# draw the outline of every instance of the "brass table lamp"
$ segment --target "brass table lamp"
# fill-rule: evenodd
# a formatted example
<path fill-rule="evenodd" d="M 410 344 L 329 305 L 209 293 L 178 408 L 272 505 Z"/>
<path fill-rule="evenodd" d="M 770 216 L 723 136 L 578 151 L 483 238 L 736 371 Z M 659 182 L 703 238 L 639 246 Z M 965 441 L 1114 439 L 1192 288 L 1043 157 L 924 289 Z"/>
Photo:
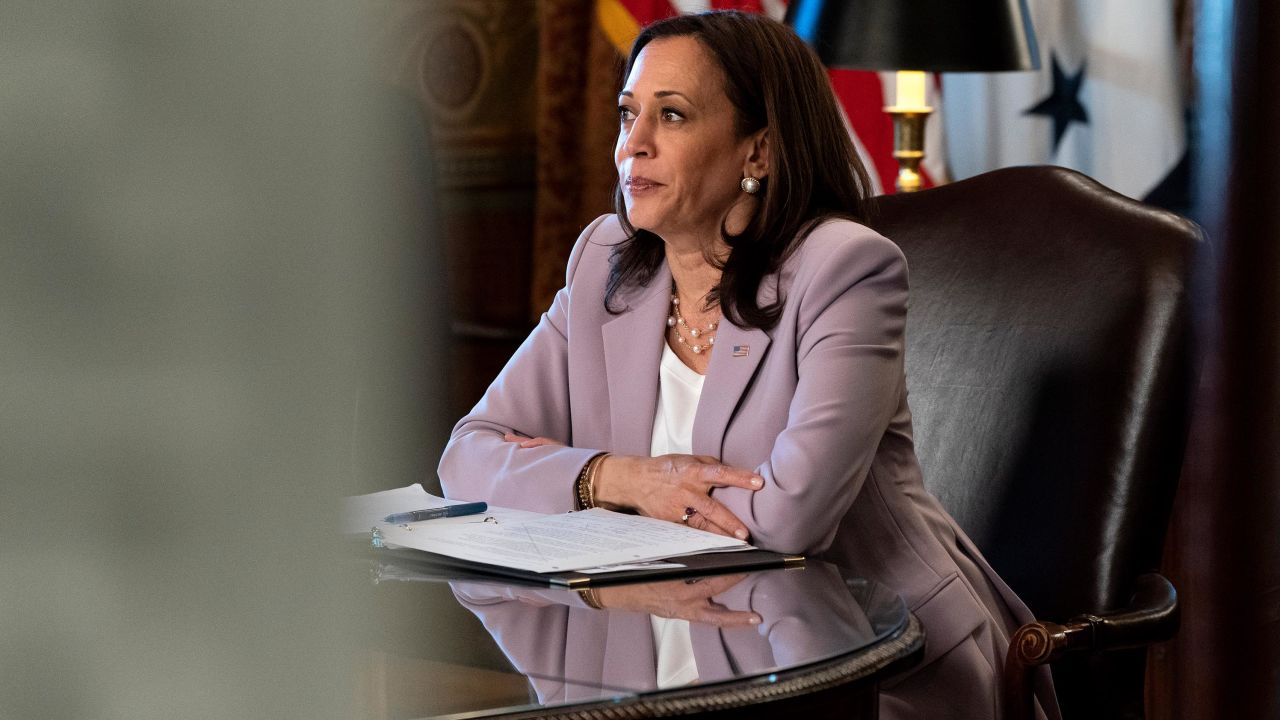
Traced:
<path fill-rule="evenodd" d="M 919 165 L 924 157 L 924 129 L 932 109 L 925 103 L 926 72 L 989 72 L 1039 69 L 1039 53 L 1025 0 L 790 0 L 785 21 L 814 48 L 821 60 L 831 68 L 897 71 L 897 96 L 893 105 L 885 108 L 894 120 L 894 155 L 900 165 L 896 188 L 902 193 L 920 189 Z"/>

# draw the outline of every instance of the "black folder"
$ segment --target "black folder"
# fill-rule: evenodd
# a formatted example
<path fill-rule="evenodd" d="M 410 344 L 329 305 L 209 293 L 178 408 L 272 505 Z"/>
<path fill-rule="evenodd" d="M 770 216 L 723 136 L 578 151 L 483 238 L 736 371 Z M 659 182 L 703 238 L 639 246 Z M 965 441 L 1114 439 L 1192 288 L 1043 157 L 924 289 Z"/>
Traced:
<path fill-rule="evenodd" d="M 787 555 L 759 549 L 703 553 L 681 556 L 660 562 L 676 563 L 683 567 L 658 567 L 587 573 L 574 571 L 543 573 L 469 561 L 410 548 L 381 548 L 372 548 L 374 559 L 397 566 L 394 573 L 387 573 L 380 579 L 419 580 L 501 580 L 521 585 L 575 589 L 631 582 L 650 582 L 689 577 L 715 575 L 784 567 L 804 567 L 803 556 Z"/>

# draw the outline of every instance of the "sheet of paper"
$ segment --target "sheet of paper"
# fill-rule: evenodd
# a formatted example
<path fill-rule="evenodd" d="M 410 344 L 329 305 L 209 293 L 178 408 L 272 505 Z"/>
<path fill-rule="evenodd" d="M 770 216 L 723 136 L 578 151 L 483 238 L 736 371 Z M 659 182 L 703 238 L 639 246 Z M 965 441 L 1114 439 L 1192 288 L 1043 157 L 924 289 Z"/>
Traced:
<path fill-rule="evenodd" d="M 382 524 L 383 518 L 393 513 L 438 507 L 455 503 L 428 494 L 419 483 L 410 486 L 364 495 L 345 498 L 343 502 L 340 524 L 343 533 L 368 533 L 374 525 Z"/>
<path fill-rule="evenodd" d="M 472 523 L 448 523 L 432 521 L 407 525 L 380 527 L 384 542 L 472 561 L 543 573 L 575 570 L 627 563 L 632 564 L 706 551 L 747 546 L 746 542 L 693 529 L 683 525 L 640 516 L 617 513 L 597 508 L 580 512 L 544 516 L 524 522 Z"/>
<path fill-rule="evenodd" d="M 585 574 L 597 574 L 602 573 L 635 570 L 678 569 L 687 567 L 683 564 L 658 561 L 651 562 L 611 565 L 592 568 L 585 568 L 575 571 Z"/>

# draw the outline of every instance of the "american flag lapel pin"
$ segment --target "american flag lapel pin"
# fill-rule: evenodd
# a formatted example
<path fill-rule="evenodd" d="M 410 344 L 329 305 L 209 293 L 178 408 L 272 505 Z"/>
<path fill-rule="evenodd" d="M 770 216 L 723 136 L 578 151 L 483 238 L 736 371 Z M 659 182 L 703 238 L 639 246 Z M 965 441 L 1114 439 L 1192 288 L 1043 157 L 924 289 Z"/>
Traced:
<path fill-rule="evenodd" d="M 749 355 L 750 349 L 749 345 L 734 345 L 732 348 L 732 357 L 744 357 Z"/>

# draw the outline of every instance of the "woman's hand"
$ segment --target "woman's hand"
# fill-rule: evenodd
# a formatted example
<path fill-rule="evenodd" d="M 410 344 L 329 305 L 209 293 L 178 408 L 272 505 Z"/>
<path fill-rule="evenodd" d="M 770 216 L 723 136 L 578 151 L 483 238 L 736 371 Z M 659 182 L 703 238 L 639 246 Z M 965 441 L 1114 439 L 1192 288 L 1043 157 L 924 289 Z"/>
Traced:
<path fill-rule="evenodd" d="M 763 478 L 754 472 L 725 465 L 712 457 L 676 454 L 654 457 L 610 455 L 602 460 L 594 484 L 594 497 L 598 504 L 609 509 L 629 509 L 649 517 L 684 523 L 694 528 L 744 540 L 750 536 L 745 524 L 723 505 L 709 496 L 712 489 L 719 487 L 738 487 L 753 491 L 763 488 Z M 505 441 L 518 443 L 521 448 L 563 445 L 547 437 L 530 437 L 509 433 L 503 436 Z"/>
<path fill-rule="evenodd" d="M 745 540 L 749 534 L 745 524 L 723 505 L 708 495 L 715 487 L 737 487 L 752 491 L 759 490 L 764 484 L 763 478 L 754 472 L 722 464 L 712 457 L 675 454 L 656 457 L 647 457 L 611 455 L 605 458 L 598 469 L 594 486 L 594 498 L 604 507 L 632 509 L 645 516 L 685 523 L 694 528 Z"/>
<path fill-rule="evenodd" d="M 731 610 L 710 599 L 736 585 L 747 576 L 740 574 L 635 585 L 607 586 L 594 590 L 597 601 L 603 608 L 644 612 L 661 617 L 686 620 L 722 627 L 735 627 L 757 625 L 762 620 L 755 612 Z"/>
<path fill-rule="evenodd" d="M 532 438 L 512 433 L 508 433 L 504 435 L 504 441 L 518 443 L 521 448 L 531 448 L 545 446 L 558 446 L 564 444 L 545 437 L 534 437 Z"/>

